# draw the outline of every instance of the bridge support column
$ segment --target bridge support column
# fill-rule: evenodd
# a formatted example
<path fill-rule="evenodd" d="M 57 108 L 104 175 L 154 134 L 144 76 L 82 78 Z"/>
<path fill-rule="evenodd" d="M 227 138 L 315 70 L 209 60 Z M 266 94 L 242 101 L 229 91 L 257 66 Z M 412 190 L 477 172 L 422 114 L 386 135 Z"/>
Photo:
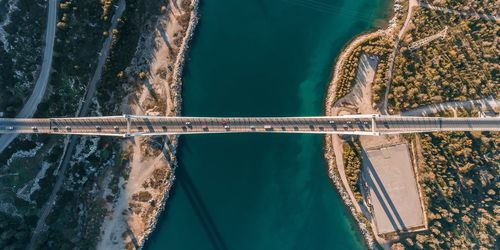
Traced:
<path fill-rule="evenodd" d="M 376 131 L 376 119 L 375 121 L 376 115 L 372 115 L 371 119 L 372 125 L 371 124 L 372 132 L 374 135 L 378 135 L 378 133 Z"/>
<path fill-rule="evenodd" d="M 126 117 L 127 124 L 127 128 L 126 132 L 125 137 L 129 137 L 130 135 L 131 120 L 131 116 L 129 115 L 124 115 L 125 119 Z"/>

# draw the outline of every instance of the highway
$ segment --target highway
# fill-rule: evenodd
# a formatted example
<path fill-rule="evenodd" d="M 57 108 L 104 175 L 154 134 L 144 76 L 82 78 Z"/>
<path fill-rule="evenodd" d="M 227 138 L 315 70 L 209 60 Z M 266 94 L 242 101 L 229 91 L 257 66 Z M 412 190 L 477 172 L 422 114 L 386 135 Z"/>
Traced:
<path fill-rule="evenodd" d="M 500 117 L 472 118 L 413 117 L 409 116 L 360 115 L 327 117 L 198 117 L 167 117 L 145 116 L 133 116 L 123 115 L 125 116 L 34 119 L 0 118 L 0 133 L 11 134 L 32 134 L 30 133 L 118 136 L 126 137 L 177 134 L 242 133 L 299 133 L 340 134 L 377 135 L 447 131 L 500 131 Z"/>
<path fill-rule="evenodd" d="M 34 87 L 32 93 L 16 117 L 21 118 L 32 117 L 36 111 L 38 105 L 41 101 L 46 91 L 50 73 L 54 49 L 54 43 L 56 30 L 57 12 L 58 0 L 48 0 L 48 10 L 47 23 L 45 35 L 45 45 L 42 62 L 40 73 Z M 16 138 L 16 134 L 10 134 L 8 135 L 4 135 L 0 137 L 0 153 Z"/>

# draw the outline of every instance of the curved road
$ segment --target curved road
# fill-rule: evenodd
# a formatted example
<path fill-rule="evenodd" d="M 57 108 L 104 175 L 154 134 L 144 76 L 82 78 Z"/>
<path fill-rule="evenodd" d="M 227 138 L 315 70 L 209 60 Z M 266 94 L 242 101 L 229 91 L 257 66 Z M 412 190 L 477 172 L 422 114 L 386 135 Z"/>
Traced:
<path fill-rule="evenodd" d="M 35 243 L 39 235 L 45 228 L 45 220 L 56 201 L 57 194 L 63 183 L 67 167 L 72 156 L 77 142 L 77 137 L 71 136 L 66 141 L 61 161 L 59 167 L 58 176 L 54 187 L 48 200 L 43 207 L 29 243 L 27 249 L 33 249 Z M 111 47 L 112 41 L 112 31 L 118 26 L 118 20 L 122 15 L 126 6 L 125 0 L 120 0 L 115 13 L 112 19 L 108 37 L 105 40 L 98 59 L 98 64 L 93 76 L 87 86 L 83 104 L 78 112 L 78 116 L 85 115 L 88 111 L 90 103 L 96 92 L 96 83 L 100 80 L 103 68 Z"/>
<path fill-rule="evenodd" d="M 406 18 L 406 19 L 401 29 L 396 38 L 395 44 L 389 60 L 388 79 L 386 89 L 384 95 L 383 105 L 381 108 L 381 113 L 384 114 L 389 114 L 388 111 L 388 96 L 391 88 L 394 63 L 396 56 L 397 53 L 399 49 L 400 42 L 404 35 L 411 19 L 413 12 L 414 7 L 418 6 L 418 0 L 409 0 L 408 12 Z"/>
<path fill-rule="evenodd" d="M 56 29 L 57 12 L 57 8 L 59 0 L 49 0 L 47 24 L 45 38 L 45 46 L 42 63 L 40 74 L 37 80 L 31 95 L 21 110 L 16 117 L 21 118 L 32 117 L 36 111 L 38 105 L 41 101 L 45 93 L 48 82 L 52 62 Z M 18 136 L 14 134 L 4 135 L 0 137 L 0 153 Z"/>

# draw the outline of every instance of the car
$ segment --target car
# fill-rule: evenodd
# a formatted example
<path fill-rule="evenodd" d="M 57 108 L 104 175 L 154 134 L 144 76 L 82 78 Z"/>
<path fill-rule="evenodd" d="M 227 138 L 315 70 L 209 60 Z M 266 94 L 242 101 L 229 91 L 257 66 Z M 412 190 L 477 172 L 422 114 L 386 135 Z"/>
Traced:
<path fill-rule="evenodd" d="M 33 126 L 32 129 L 34 132 L 38 131 L 38 128 L 35 126 Z"/>
<path fill-rule="evenodd" d="M 226 130 L 231 128 L 230 127 L 229 125 L 228 125 L 224 125 L 224 127 Z"/>
<path fill-rule="evenodd" d="M 167 131 L 167 127 L 166 126 L 162 126 L 162 130 L 165 131 Z"/>
<path fill-rule="evenodd" d="M 117 126 L 112 127 L 116 130 L 114 131 L 119 131 L 119 127 Z"/>
<path fill-rule="evenodd" d="M 9 130 L 14 130 L 14 127 L 12 126 L 7 126 L 6 129 Z"/>
<path fill-rule="evenodd" d="M 192 123 L 188 121 L 184 123 L 186 124 L 185 125 L 189 127 L 193 126 L 192 125 Z"/>
<path fill-rule="evenodd" d="M 331 120 L 330 122 L 329 120 L 329 124 L 335 124 L 335 121 Z"/>
<path fill-rule="evenodd" d="M 256 127 L 255 126 L 251 126 L 250 129 L 252 130 L 256 130 Z"/>
<path fill-rule="evenodd" d="M 141 131 L 145 131 L 144 130 L 142 126 L 138 126 L 140 127 L 137 127 L 138 131 L 143 132 Z"/>
<path fill-rule="evenodd" d="M 97 131 L 101 131 L 101 127 L 99 126 L 95 126 L 95 127 Z"/>
<path fill-rule="evenodd" d="M 67 131 L 71 131 L 71 127 L 69 126 L 65 126 L 65 127 Z"/>
<path fill-rule="evenodd" d="M 266 125 L 265 124 L 264 129 L 268 131 L 273 129 L 272 126 L 268 125 Z"/>

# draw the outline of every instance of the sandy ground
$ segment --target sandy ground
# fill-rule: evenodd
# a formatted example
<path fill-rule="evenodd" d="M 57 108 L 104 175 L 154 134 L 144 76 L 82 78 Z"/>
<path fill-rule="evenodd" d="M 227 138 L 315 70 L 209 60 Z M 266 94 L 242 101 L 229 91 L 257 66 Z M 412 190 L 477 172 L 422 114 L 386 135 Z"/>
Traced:
<path fill-rule="evenodd" d="M 362 54 L 360 58 L 360 62 L 358 66 L 355 85 L 353 87 L 351 92 L 337 101 L 332 109 L 332 115 L 337 115 L 353 113 L 370 114 L 375 114 L 376 112 L 372 106 L 372 95 L 371 91 L 378 61 L 377 57 L 365 54 Z M 336 135 L 332 135 L 332 142 L 334 150 L 337 168 L 340 174 L 340 177 L 344 186 L 349 187 L 345 172 L 343 157 L 343 144 L 344 142 L 341 136 Z M 350 188 L 345 188 L 352 201 L 355 201 L 354 195 Z M 353 205 L 358 212 L 362 212 L 361 208 L 357 202 L 353 202 Z"/>
<path fill-rule="evenodd" d="M 345 96 L 339 99 L 335 104 L 333 113 L 341 113 L 343 107 L 352 107 L 357 109 L 357 113 L 364 114 L 376 114 L 377 112 L 372 105 L 372 85 L 379 60 L 377 56 L 362 54 L 360 57 L 359 64 L 357 69 L 357 73 L 354 85 L 351 92 Z"/>
<path fill-rule="evenodd" d="M 351 92 L 344 97 L 332 103 L 336 85 L 339 79 L 334 77 L 330 85 L 329 96 L 327 102 L 328 107 L 332 107 L 327 110 L 327 114 L 332 116 L 346 114 L 353 114 L 357 113 L 366 114 L 375 114 L 377 113 L 372 104 L 372 85 L 379 59 L 375 56 L 362 54 L 360 60 L 357 71 L 356 80 Z M 352 191 L 349 186 L 345 173 L 345 169 L 343 157 L 343 145 L 344 141 L 342 136 L 337 135 L 332 135 L 327 138 L 327 147 L 333 148 L 333 153 L 335 157 L 335 166 L 328 166 L 331 168 L 336 166 L 339 174 L 340 180 L 349 200 L 349 201 L 344 200 L 345 204 L 350 204 L 353 214 L 364 214 L 367 219 L 371 220 L 371 216 L 368 208 L 357 202 Z M 373 239 L 368 232 L 363 234 L 373 249 Z M 363 223 L 359 222 L 361 228 L 368 228 Z M 365 136 L 371 140 L 379 137 Z M 345 54 L 338 60 L 345 60 L 346 56 Z M 366 34 L 365 39 L 374 37 Z M 336 66 L 344 63 L 343 61 L 339 61 Z M 336 67 L 336 72 L 340 72 L 340 68 Z M 354 43 L 358 45 L 362 43 L 361 42 Z M 351 51 L 356 47 L 355 46 L 349 50 Z M 381 35 L 375 33 L 374 36 Z"/>
<path fill-rule="evenodd" d="M 119 197 L 113 206 L 111 214 L 107 217 L 105 222 L 102 227 L 102 241 L 99 242 L 97 249 L 124 249 L 126 240 L 141 242 L 148 225 L 144 223 L 141 217 L 129 212 L 129 203 L 132 202 L 132 195 L 140 190 L 146 190 L 152 193 L 156 190 L 150 188 L 146 189 L 142 187 L 142 184 L 151 177 L 153 171 L 157 168 L 167 168 L 165 159 L 161 156 L 154 158 L 148 157 L 144 157 L 139 146 L 142 145 L 142 139 L 135 139 L 132 146 L 133 150 L 132 160 L 130 163 L 130 171 L 128 180 L 126 181 L 120 177 L 119 187 L 120 185 Z M 156 192 L 153 197 L 161 195 L 161 192 Z M 123 235 L 126 231 L 127 236 L 124 242 Z"/>
<path fill-rule="evenodd" d="M 326 114 L 332 116 L 346 114 L 374 114 L 379 113 L 371 102 L 372 91 L 371 87 L 372 75 L 374 71 L 373 63 L 367 62 L 366 56 L 362 55 L 357 74 L 356 82 L 351 93 L 336 101 L 336 89 L 341 77 L 340 73 L 347 59 L 354 49 L 367 40 L 379 36 L 395 36 L 395 46 L 391 55 L 389 74 L 392 74 L 392 67 L 393 59 L 398 50 L 399 42 L 404 35 L 412 16 L 412 9 L 418 5 L 418 0 L 408 0 L 408 10 L 402 10 L 401 5 L 402 1 L 394 0 L 394 6 L 395 14 L 388 28 L 359 36 L 345 48 L 337 59 L 332 80 L 329 85 L 326 102 Z M 355 200 L 345 177 L 343 158 L 343 142 L 342 137 L 335 135 L 327 135 L 326 140 L 326 148 L 325 157 L 328 161 L 330 177 L 339 191 L 344 203 L 355 217 L 370 248 L 377 248 L 373 243 L 374 237 L 384 249 L 390 249 L 391 242 L 378 236 L 376 231 L 367 231 L 367 225 L 357 215 L 361 213 L 365 214 L 367 219 L 374 225 L 373 219 L 366 204 L 358 204 Z M 492 110 L 497 110 L 497 100 L 478 100 L 478 101 L 459 103 L 449 103 L 434 105 L 411 111 L 401 115 L 424 115 L 443 110 L 466 108 L 473 107 L 483 111 L 488 111 L 490 116 Z M 408 146 L 401 136 L 361 136 L 360 140 L 364 150 L 403 144 L 407 149 Z M 384 98 L 384 103 L 381 108 L 382 112 L 387 113 L 387 98 Z M 404 11 L 408 11 L 403 24 L 397 24 L 404 19 Z M 414 160 L 414 168 L 411 172 L 416 172 L 417 165 Z M 412 146 L 414 156 L 418 154 Z M 386 90 L 390 90 L 390 81 Z M 424 221 L 425 219 L 425 208 L 424 210 Z"/>
<path fill-rule="evenodd" d="M 171 179 L 166 178 L 159 187 L 154 188 L 147 184 L 153 180 L 153 172 L 157 169 L 164 169 L 167 173 L 171 173 L 174 163 L 171 159 L 175 152 L 162 151 L 163 144 L 162 140 L 153 140 L 149 138 L 137 138 L 130 139 L 124 146 L 132 153 L 129 176 L 127 181 L 120 179 L 120 193 L 109 214 L 102 225 L 101 241 L 97 245 L 97 249 L 124 249 L 127 243 L 131 242 L 136 248 L 141 246 L 155 223 L 157 215 L 161 208 L 171 184 Z M 136 55 L 127 71 L 134 72 L 147 72 L 147 79 L 139 80 L 137 91 L 130 94 L 127 101 L 122 105 L 125 113 L 156 115 L 173 115 L 177 112 L 179 103 L 176 99 L 178 88 L 173 80 L 180 47 L 176 46 L 174 39 L 180 39 L 182 27 L 178 22 L 177 17 L 183 13 L 179 8 L 181 0 L 171 0 L 167 13 L 161 16 L 156 23 L 152 25 L 153 29 L 144 32 L 144 42 L 139 43 Z M 148 191 L 153 197 L 148 202 L 133 201 L 132 196 L 142 191 Z M 171 137 L 169 148 L 175 148 L 176 139 Z"/>

